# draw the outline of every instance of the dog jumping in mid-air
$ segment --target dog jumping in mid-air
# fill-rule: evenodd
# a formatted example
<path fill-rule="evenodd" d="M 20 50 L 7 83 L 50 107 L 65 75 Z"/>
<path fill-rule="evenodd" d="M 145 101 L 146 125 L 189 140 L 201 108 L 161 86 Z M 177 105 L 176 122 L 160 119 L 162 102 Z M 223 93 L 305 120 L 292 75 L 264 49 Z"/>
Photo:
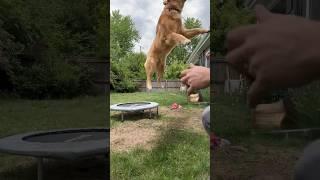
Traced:
<path fill-rule="evenodd" d="M 166 59 L 170 53 L 176 46 L 180 44 L 184 45 L 190 43 L 191 41 L 190 39 L 200 34 L 208 33 L 210 31 L 202 28 L 187 29 L 183 26 L 181 14 L 183 8 L 186 0 L 163 0 L 164 8 L 158 22 L 156 29 L 156 36 L 148 52 L 146 61 L 144 65 L 146 72 L 147 77 L 146 86 L 148 90 L 152 90 L 152 75 L 156 72 L 157 76 L 157 80 L 159 84 L 162 88 L 161 81 L 163 77 L 165 69 Z"/>

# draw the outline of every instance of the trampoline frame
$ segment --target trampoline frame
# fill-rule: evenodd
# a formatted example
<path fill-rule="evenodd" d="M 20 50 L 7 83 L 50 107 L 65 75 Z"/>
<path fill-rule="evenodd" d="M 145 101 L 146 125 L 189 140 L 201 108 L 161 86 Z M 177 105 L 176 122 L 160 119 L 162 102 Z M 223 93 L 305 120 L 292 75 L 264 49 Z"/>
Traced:
<path fill-rule="evenodd" d="M 0 148 L 0 153 L 13 154 L 13 155 L 26 156 L 34 157 L 37 161 L 37 180 L 43 180 L 44 174 L 44 160 L 47 159 L 53 159 L 72 160 L 91 157 L 100 156 L 100 155 L 107 156 L 109 144 L 106 141 L 106 147 L 104 152 L 102 153 L 98 152 L 98 151 L 90 153 L 83 154 L 83 152 L 74 152 L 69 152 L 69 154 L 65 156 L 56 154 L 55 156 L 50 152 L 43 153 L 40 155 L 29 153 L 32 151 L 27 151 L 23 153 L 23 151 L 21 150 L 16 150 L 8 148 Z M 103 128 L 84 128 L 80 129 L 63 129 L 44 131 L 32 132 L 23 134 L 19 134 L 2 138 L 1 137 L 0 141 L 6 139 L 16 139 L 17 141 L 21 140 L 21 143 L 25 142 L 24 138 L 31 136 L 42 134 L 59 133 L 66 133 L 74 131 L 82 131 L 87 132 L 91 130 L 92 131 L 96 130 L 97 131 L 109 131 L 109 129 Z M 32 145 L 32 143 L 36 144 L 40 143 L 30 142 L 26 142 Z M 65 142 L 63 143 L 68 143 L 71 144 L 75 142 Z M 59 144 L 61 145 L 62 143 L 50 143 L 53 144 Z M 99 140 L 90 140 L 96 142 Z M 42 143 L 45 144 L 49 144 L 47 143 Z M 70 155 L 70 157 L 67 156 Z M 101 141 L 100 139 L 99 142 Z M 87 143 L 89 142 L 88 140 Z"/>
<path fill-rule="evenodd" d="M 44 160 L 47 158 L 41 157 L 36 157 L 37 165 L 37 180 L 44 180 Z"/>
<path fill-rule="evenodd" d="M 111 111 L 120 111 L 121 115 L 121 121 L 124 121 L 124 114 L 128 112 L 140 112 L 140 111 L 144 112 L 145 110 L 149 110 L 149 119 L 153 118 L 152 117 L 152 109 L 156 109 L 156 114 L 158 117 L 159 113 L 159 104 L 155 102 L 141 101 L 139 102 L 134 102 L 120 103 L 111 105 L 110 108 Z M 139 103 L 149 103 L 150 105 L 151 106 L 147 107 L 131 110 L 129 109 L 125 109 L 115 108 L 118 107 L 119 105 L 126 104 L 136 104 Z"/>

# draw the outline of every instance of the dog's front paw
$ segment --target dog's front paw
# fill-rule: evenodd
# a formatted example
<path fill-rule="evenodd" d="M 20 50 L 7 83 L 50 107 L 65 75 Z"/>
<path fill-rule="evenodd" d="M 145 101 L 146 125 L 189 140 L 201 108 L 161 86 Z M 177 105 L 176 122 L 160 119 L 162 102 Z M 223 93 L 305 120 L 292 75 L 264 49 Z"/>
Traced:
<path fill-rule="evenodd" d="M 191 40 L 190 39 L 186 39 L 182 41 L 182 44 L 185 45 L 191 42 Z"/>
<path fill-rule="evenodd" d="M 202 32 L 203 34 L 208 33 L 211 31 L 208 29 L 203 29 Z"/>

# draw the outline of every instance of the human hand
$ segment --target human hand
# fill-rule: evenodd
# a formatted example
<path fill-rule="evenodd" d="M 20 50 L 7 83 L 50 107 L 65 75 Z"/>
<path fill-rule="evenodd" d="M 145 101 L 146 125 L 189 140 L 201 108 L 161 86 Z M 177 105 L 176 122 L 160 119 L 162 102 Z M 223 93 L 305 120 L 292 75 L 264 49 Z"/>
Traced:
<path fill-rule="evenodd" d="M 187 93 L 190 94 L 195 90 L 205 88 L 209 86 L 210 84 L 210 69 L 205 67 L 200 66 L 190 65 L 190 68 L 185 70 L 181 72 L 181 79 L 182 83 L 188 85 Z"/>
<path fill-rule="evenodd" d="M 253 81 L 248 93 L 249 106 L 253 107 L 258 104 L 264 94 L 274 89 L 294 87 L 300 86 L 320 77 L 320 23 L 302 18 L 288 15 L 272 14 L 262 6 L 256 6 L 256 15 L 258 24 L 240 27 L 230 32 L 227 38 L 227 44 L 229 51 L 226 57 L 227 61 L 242 73 L 248 76 Z"/>

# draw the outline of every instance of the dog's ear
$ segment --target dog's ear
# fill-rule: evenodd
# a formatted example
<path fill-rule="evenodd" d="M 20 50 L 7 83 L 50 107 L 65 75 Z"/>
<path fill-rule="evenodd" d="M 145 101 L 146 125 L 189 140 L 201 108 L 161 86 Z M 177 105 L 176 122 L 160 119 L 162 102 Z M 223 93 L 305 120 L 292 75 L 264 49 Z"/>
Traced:
<path fill-rule="evenodd" d="M 168 1 L 169 0 L 163 0 L 163 4 L 166 5 L 167 5 Z"/>

